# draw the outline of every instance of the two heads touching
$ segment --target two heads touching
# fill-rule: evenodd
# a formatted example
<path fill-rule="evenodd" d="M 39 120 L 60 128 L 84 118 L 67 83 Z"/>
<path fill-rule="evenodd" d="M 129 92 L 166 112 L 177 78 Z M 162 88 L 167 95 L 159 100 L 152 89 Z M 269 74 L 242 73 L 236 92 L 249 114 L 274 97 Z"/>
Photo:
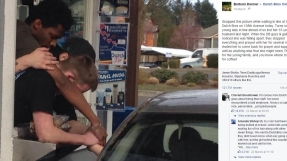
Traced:
<path fill-rule="evenodd" d="M 50 51 L 55 59 L 59 61 L 54 61 L 58 67 L 68 79 L 76 85 L 79 90 L 83 93 L 89 90 L 94 91 L 96 90 L 98 83 L 98 74 L 97 69 L 95 65 L 95 52 L 93 48 L 88 41 L 78 37 L 69 38 L 60 50 L 59 46 L 53 47 Z M 52 70 L 54 69 L 49 69 Z"/>
<path fill-rule="evenodd" d="M 66 43 L 60 48 L 55 41 L 62 36 L 64 32 L 69 30 L 73 22 L 71 11 L 67 5 L 62 0 L 43 0 L 31 10 L 25 22 L 17 20 L 16 47 L 16 60 L 15 69 L 17 77 L 15 84 L 14 115 L 14 126 L 16 127 L 21 124 L 33 121 L 35 125 L 36 134 L 41 142 L 59 143 L 79 145 L 86 145 L 94 152 L 98 154 L 105 144 L 107 135 L 106 131 L 93 111 L 83 96 L 83 92 L 96 90 L 98 83 L 98 77 L 95 62 L 96 53 L 90 43 L 84 39 L 75 37 L 68 39 Z M 67 114 L 71 118 L 68 122 L 71 126 L 71 130 L 66 132 L 53 126 L 53 113 L 61 110 L 60 114 Z M 76 121 L 74 108 L 78 109 L 91 123 L 90 128 Z M 55 100 L 54 96 L 59 94 L 63 96 L 62 103 L 70 107 L 60 109 L 54 105 Z"/>

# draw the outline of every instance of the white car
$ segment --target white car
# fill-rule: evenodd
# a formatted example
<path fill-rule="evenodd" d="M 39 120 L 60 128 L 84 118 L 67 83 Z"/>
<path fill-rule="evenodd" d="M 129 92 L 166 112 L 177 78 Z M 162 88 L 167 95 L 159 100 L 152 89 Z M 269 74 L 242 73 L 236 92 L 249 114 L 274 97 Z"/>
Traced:
<path fill-rule="evenodd" d="M 180 68 L 199 68 L 203 67 L 203 57 L 205 57 L 211 54 L 218 54 L 218 48 L 201 48 L 203 49 L 199 49 L 195 50 L 193 54 L 189 57 L 180 59 Z"/>

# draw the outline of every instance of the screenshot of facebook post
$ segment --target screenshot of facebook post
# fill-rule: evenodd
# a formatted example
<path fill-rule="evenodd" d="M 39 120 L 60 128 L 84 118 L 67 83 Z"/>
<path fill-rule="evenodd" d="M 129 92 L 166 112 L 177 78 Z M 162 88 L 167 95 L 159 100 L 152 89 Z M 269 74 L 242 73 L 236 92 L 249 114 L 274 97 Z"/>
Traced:
<path fill-rule="evenodd" d="M 218 13 L 219 23 L 219 101 L 219 161 L 256 160 L 260 161 L 285 160 L 287 154 L 285 148 L 287 145 L 287 18 L 284 14 L 287 10 L 287 1 L 279 0 L 273 1 L 259 1 L 261 0 L 245 1 L 222 1 L 222 10 Z"/>

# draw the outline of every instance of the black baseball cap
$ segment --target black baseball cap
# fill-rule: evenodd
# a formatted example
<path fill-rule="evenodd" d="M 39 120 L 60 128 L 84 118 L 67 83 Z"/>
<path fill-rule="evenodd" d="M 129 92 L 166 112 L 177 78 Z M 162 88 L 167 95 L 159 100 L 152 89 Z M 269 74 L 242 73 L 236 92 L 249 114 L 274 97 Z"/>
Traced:
<path fill-rule="evenodd" d="M 82 38 L 78 37 L 74 37 L 67 39 L 67 41 L 63 44 L 62 48 L 57 42 L 57 45 L 56 46 L 51 48 L 50 51 L 57 59 L 59 59 L 59 55 L 64 52 L 66 52 L 70 55 L 68 56 L 76 56 L 85 55 L 89 56 L 95 63 L 95 60 L 96 54 L 94 49 L 90 43 L 86 40 Z"/>

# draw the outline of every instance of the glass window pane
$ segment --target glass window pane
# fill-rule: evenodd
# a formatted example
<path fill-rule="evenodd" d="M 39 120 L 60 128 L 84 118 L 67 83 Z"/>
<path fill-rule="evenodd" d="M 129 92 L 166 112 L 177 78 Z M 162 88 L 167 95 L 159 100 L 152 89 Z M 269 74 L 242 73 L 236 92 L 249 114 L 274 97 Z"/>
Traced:
<path fill-rule="evenodd" d="M 64 33 L 63 37 L 59 39 L 57 41 L 60 46 L 64 43 L 65 43 L 66 39 L 70 37 L 79 37 L 83 38 L 84 29 L 85 15 L 86 8 L 84 7 L 86 6 L 85 3 L 87 1 L 83 0 L 62 0 L 66 3 L 67 3 L 72 12 L 72 16 L 73 16 L 75 22 L 74 23 L 71 27 L 70 31 Z"/>
<path fill-rule="evenodd" d="M 201 58 L 202 56 L 203 51 L 201 50 L 199 50 L 195 52 L 192 56 L 192 58 Z"/>

